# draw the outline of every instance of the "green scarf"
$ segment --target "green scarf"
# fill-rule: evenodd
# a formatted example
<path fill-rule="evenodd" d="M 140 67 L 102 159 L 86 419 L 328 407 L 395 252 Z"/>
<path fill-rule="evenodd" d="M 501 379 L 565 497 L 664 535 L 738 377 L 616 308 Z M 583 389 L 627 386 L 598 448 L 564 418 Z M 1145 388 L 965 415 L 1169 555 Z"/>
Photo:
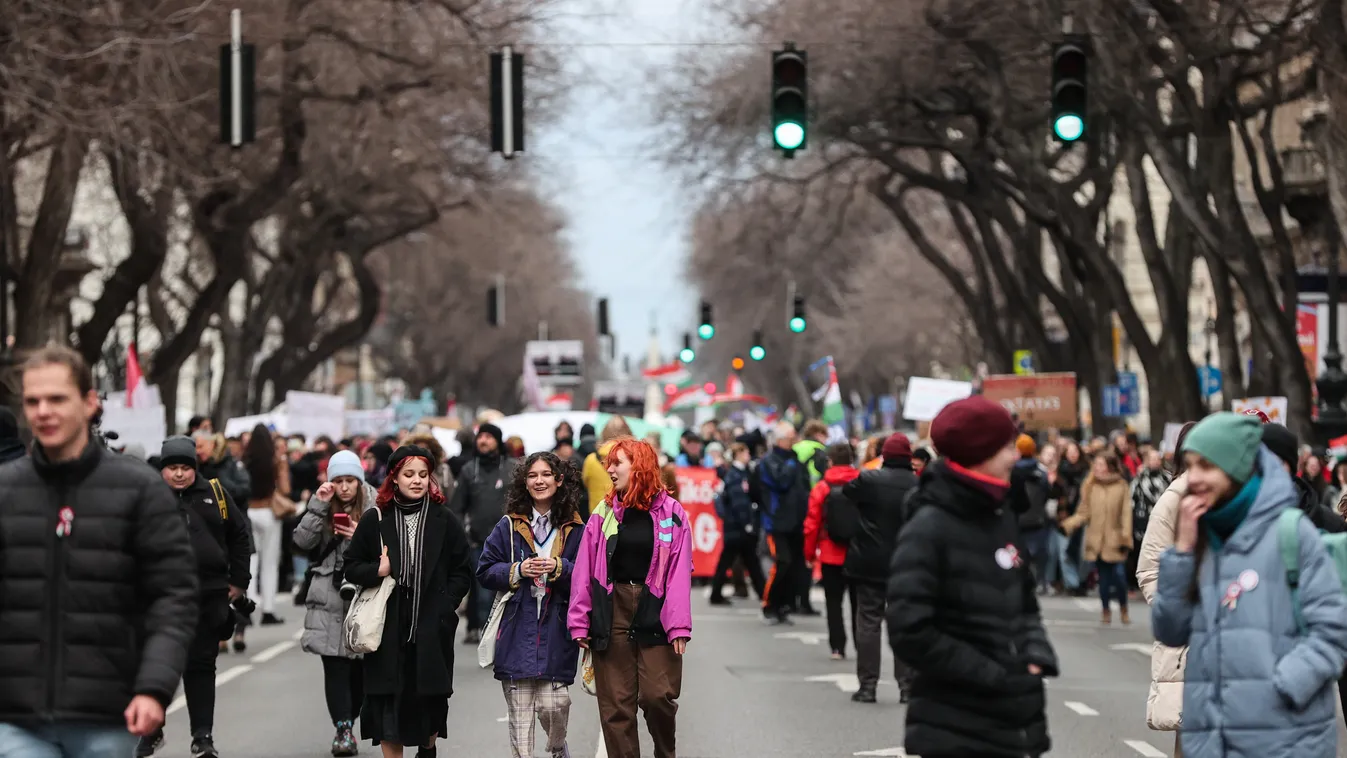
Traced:
<path fill-rule="evenodd" d="M 1205 527 L 1211 548 L 1216 551 L 1220 550 L 1225 542 L 1230 538 L 1248 514 L 1258 495 L 1262 481 L 1261 473 L 1255 473 L 1233 498 L 1209 511 L 1200 517 L 1200 523 Z"/>

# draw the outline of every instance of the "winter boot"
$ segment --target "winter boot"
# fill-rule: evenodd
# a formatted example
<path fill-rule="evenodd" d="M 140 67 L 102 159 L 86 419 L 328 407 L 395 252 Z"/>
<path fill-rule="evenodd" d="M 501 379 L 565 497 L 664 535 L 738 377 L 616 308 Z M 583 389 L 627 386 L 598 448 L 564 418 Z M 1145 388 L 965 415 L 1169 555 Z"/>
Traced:
<path fill-rule="evenodd" d="M 1107 609 L 1103 609 L 1101 613 L 1101 624 L 1106 625 L 1110 625 L 1112 620 L 1111 610 Z"/>
<path fill-rule="evenodd" d="M 1123 625 L 1130 625 L 1130 617 L 1127 605 L 1120 608 L 1120 620 Z"/>
<path fill-rule="evenodd" d="M 337 731 L 331 746 L 331 755 L 339 757 L 354 756 L 358 754 L 358 746 L 353 734 L 353 721 L 341 721 L 336 724 Z"/>

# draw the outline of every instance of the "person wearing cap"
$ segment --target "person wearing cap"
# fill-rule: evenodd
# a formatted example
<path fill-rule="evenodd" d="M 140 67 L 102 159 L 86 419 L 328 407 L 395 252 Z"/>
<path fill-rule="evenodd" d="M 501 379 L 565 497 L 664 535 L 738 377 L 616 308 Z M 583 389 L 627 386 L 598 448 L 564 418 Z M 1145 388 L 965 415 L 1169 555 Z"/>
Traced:
<path fill-rule="evenodd" d="M 444 506 L 445 497 L 432 472 L 438 467 L 433 455 L 422 447 L 402 445 L 389 457 L 389 473 L 376 495 L 375 508 L 365 511 L 344 554 L 344 579 L 362 588 L 376 588 L 390 575 L 397 584 L 386 604 L 386 620 L 377 650 L 363 656 L 362 665 L 365 696 L 361 713 L 361 737 L 384 747 L 384 755 L 403 755 L 403 747 L 415 747 L 417 758 L 435 757 L 437 738 L 447 738 L 448 700 L 453 691 L 454 639 L 458 624 L 457 608 L 471 588 L 474 570 L 467 536 L 460 519 Z"/>
<path fill-rule="evenodd" d="M 472 551 L 471 562 L 474 567 L 478 564 L 486 540 L 497 522 L 505 515 L 508 486 L 520 461 L 504 454 L 504 438 L 502 430 L 494 424 L 484 423 L 477 429 L 475 440 L 475 457 L 461 468 L 448 508 L 465 523 Z M 493 601 L 493 593 L 479 586 L 473 577 L 473 589 L 469 595 L 466 615 L 467 627 L 463 642 L 465 644 L 478 644 Z"/>
<path fill-rule="evenodd" d="M 1058 675 L 1057 658 L 1044 629 L 1035 592 L 1036 584 L 1014 512 L 1007 503 L 1012 468 L 1019 457 L 1015 444 L 1019 431 L 1009 413 L 1000 405 L 979 395 L 946 405 L 932 422 L 930 434 L 940 458 L 928 466 L 910 503 L 910 519 L 899 533 L 888 585 L 888 621 L 892 652 L 915 671 L 906 723 L 905 751 L 927 758 L 950 758 L 989 755 L 1040 756 L 1050 749 L 1043 677 Z"/>
<path fill-rule="evenodd" d="M 183 690 L 187 705 L 191 738 L 190 755 L 194 758 L 218 758 L 213 739 L 216 667 L 220 641 L 232 635 L 234 617 L 229 603 L 245 594 L 251 580 L 250 559 L 253 552 L 251 524 L 243 510 L 238 507 L 219 480 L 205 478 L 199 474 L 196 443 L 188 436 L 172 436 L 163 442 L 158 461 L 162 478 L 176 494 L 195 555 L 199 587 L 198 617 L 194 636 L 188 647 L 187 664 L 183 676 Z M 134 755 L 140 758 L 152 755 L 164 742 L 164 733 L 161 729 L 141 739 Z"/>
<path fill-rule="evenodd" d="M 1325 505 L 1312 485 L 1296 474 L 1299 445 L 1298 437 L 1284 425 L 1273 423 L 1265 423 L 1262 428 L 1262 442 L 1280 461 L 1287 472 L 1291 477 L 1297 489 L 1299 507 L 1316 527 L 1324 532 L 1337 533 L 1347 531 L 1347 521 L 1331 508 Z"/>
<path fill-rule="evenodd" d="M 882 623 L 885 616 L 887 584 L 891 559 L 904 518 L 904 504 L 919 483 L 911 465 L 913 453 L 908 437 L 899 431 L 880 442 L 882 467 L 864 471 L 842 488 L 842 494 L 855 504 L 860 516 L 857 532 L 848 543 L 843 570 L 852 590 L 855 605 L 854 629 L 859 689 L 852 697 L 854 702 L 876 703 L 876 690 L 880 675 L 882 648 Z M 902 661 L 895 658 L 895 677 L 899 683 L 901 702 L 908 702 L 910 677 Z"/>
<path fill-rule="evenodd" d="M 1279 458 L 1263 442 L 1263 427 L 1256 418 L 1225 412 L 1203 418 L 1186 437 L 1181 451 L 1187 465 L 1188 492 L 1181 501 L 1176 541 L 1161 557 L 1151 619 L 1156 640 L 1171 647 L 1188 645 L 1180 740 L 1186 758 L 1235 755 L 1298 758 L 1328 758 L 1336 755 L 1337 731 L 1335 683 L 1347 659 L 1347 602 L 1338 575 L 1314 525 L 1299 513 L 1297 489 Z M 1299 578 L 1295 594 L 1289 584 L 1278 527 L 1284 511 L 1295 514 Z"/>

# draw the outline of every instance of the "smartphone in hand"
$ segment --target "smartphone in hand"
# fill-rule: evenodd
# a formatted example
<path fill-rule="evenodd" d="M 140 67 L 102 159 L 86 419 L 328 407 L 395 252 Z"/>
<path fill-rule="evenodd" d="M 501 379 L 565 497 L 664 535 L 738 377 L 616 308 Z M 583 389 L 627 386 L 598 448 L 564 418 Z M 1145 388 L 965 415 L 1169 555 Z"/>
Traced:
<path fill-rule="evenodd" d="M 352 528 L 352 520 L 349 514 L 343 513 L 335 513 L 332 518 L 334 526 L 344 529 L 348 529 Z"/>

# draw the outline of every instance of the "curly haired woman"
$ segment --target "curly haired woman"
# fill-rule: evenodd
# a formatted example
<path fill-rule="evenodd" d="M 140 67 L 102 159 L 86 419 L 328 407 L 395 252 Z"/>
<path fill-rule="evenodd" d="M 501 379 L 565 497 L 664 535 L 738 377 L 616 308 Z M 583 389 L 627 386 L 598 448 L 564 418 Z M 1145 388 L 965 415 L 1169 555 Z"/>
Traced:
<path fill-rule="evenodd" d="M 662 484 L 657 453 L 649 443 L 627 437 L 615 441 L 605 460 L 613 488 L 588 519 L 574 568 L 568 624 L 571 637 L 594 652 L 594 672 L 603 737 L 610 758 L 628 758 L 641 755 L 636 715 L 639 702 L 654 743 L 655 758 L 674 758 L 677 702 L 681 690 L 682 658 L 692 634 L 690 609 L 692 544 L 688 515 Z"/>
<path fill-rule="evenodd" d="M 495 642 L 494 676 L 501 681 L 507 705 L 512 755 L 516 758 L 533 757 L 535 714 L 547 735 L 549 756 L 567 756 L 567 731 L 571 701 L 568 689 L 576 674 L 579 648 L 567 633 L 566 620 L 570 597 L 571 573 L 581 542 L 584 526 L 577 512 L 585 495 L 577 469 L 550 452 L 534 452 L 517 468 L 506 496 L 506 515 L 497 523 L 486 540 L 476 574 L 481 586 L 497 592 L 515 591 L 504 610 Z"/>

